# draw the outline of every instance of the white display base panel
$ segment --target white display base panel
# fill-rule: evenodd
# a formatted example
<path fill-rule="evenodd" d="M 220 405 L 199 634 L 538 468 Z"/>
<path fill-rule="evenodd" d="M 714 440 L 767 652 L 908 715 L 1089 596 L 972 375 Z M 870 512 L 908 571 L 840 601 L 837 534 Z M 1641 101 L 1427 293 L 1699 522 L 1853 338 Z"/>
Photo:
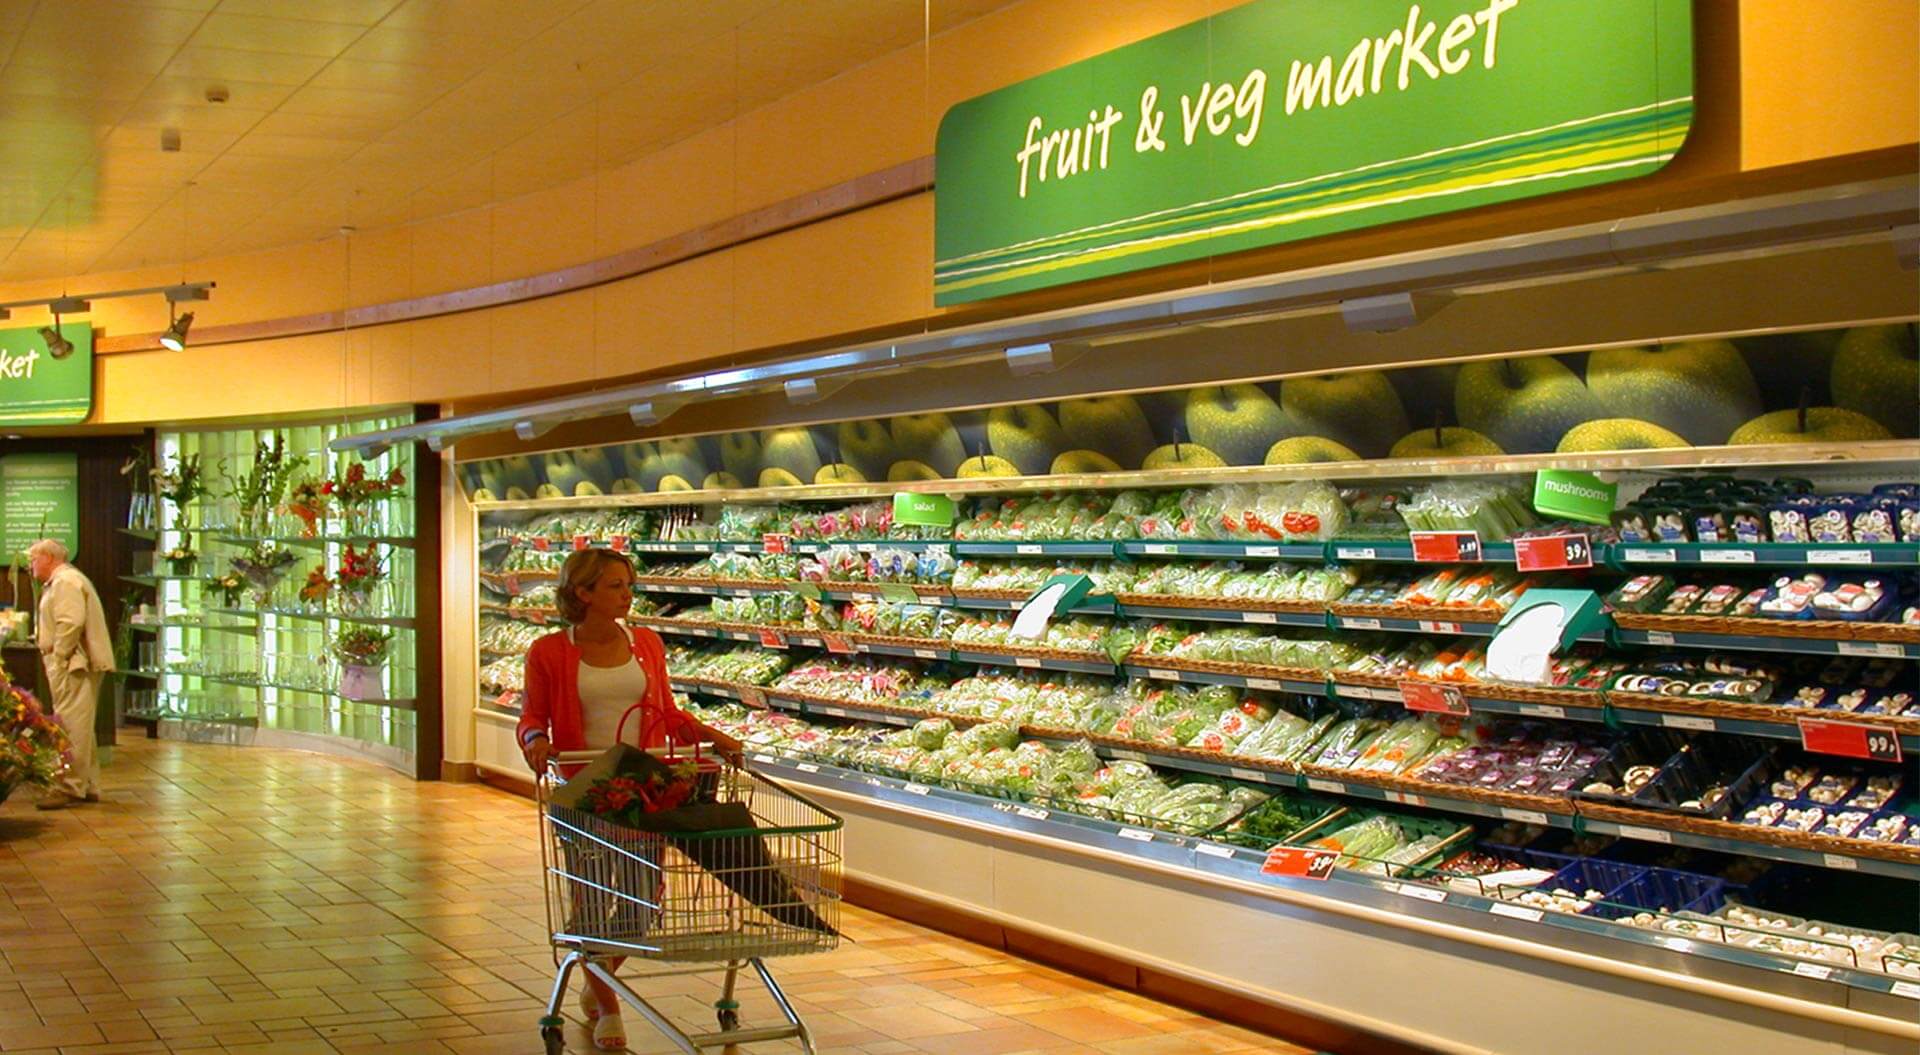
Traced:
<path fill-rule="evenodd" d="M 513 717 L 477 708 L 473 713 L 475 719 L 474 764 L 480 768 L 526 780 L 530 778 L 523 755 L 515 743 L 517 721 Z"/>
<path fill-rule="evenodd" d="M 185 719 L 161 719 L 156 734 L 161 738 L 190 742 L 262 747 L 308 751 L 379 764 L 409 777 L 414 777 L 416 762 L 414 754 L 399 748 L 321 735 L 227 723 L 201 722 Z"/>
<path fill-rule="evenodd" d="M 1445 1052 L 1560 1055 L 1696 1055 L 1737 1052 L 1741 1055 L 1912 1055 L 1913 1042 L 1705 995 L 1316 910 L 1018 840 L 855 796 L 809 787 L 846 820 L 845 850 L 847 874 L 904 894 L 1310 1016 L 1347 1024 Z"/>

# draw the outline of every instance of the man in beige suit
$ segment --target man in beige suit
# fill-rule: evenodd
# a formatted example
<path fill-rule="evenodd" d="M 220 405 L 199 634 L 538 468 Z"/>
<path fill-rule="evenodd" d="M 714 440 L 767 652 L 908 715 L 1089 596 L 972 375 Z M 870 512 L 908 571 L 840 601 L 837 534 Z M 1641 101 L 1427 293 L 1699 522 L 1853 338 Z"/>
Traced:
<path fill-rule="evenodd" d="M 37 641 L 53 699 L 53 707 L 72 743 L 71 765 L 38 805 L 39 809 L 61 809 L 79 802 L 98 802 L 99 769 L 95 741 L 95 713 L 102 678 L 113 669 L 112 645 L 102 604 L 91 581 L 68 561 L 69 549 L 56 539 L 43 539 L 29 546 L 29 568 L 34 578 L 45 585 L 37 609 Z"/>

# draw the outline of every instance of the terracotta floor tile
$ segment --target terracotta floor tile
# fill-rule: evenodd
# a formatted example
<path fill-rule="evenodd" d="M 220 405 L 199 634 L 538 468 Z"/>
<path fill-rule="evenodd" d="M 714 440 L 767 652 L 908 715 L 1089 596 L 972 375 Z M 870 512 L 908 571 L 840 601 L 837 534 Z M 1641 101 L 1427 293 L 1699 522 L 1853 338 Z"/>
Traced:
<path fill-rule="evenodd" d="M 380 769 L 316 755 L 129 739 L 118 747 L 102 805 L 41 817 L 17 796 L 0 808 L 0 1052 L 9 1055 L 530 1055 L 539 1051 L 537 1019 L 553 979 L 530 804 L 481 785 L 417 784 Z M 842 923 L 852 941 L 829 954 L 778 961 L 772 967 L 811 1024 L 822 1055 L 1013 1055 L 1017 1053 L 1129 1055 L 1297 1050 L 1040 964 L 849 907 Z M 638 992 L 697 1031 L 711 1028 L 718 975 L 637 979 L 625 972 Z M 625 1015 L 632 1051 L 644 1055 L 673 1050 L 636 1012 Z M 751 979 L 741 989 L 747 1024 L 776 1022 L 776 1011 Z M 568 1021 L 569 1051 L 592 1051 L 584 1026 Z M 798 1051 L 790 1044 L 754 1046 L 755 1054 Z"/>

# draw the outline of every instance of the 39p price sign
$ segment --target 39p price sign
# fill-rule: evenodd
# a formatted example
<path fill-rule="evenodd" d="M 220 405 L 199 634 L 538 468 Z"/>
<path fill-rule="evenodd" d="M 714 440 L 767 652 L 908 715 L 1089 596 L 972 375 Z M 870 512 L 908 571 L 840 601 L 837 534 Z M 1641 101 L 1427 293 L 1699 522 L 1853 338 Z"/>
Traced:
<path fill-rule="evenodd" d="M 1323 881 L 1329 878 L 1340 855 L 1338 851 L 1311 847 L 1275 846 L 1269 852 L 1262 866 L 1262 873 L 1268 875 L 1301 878 Z"/>
<path fill-rule="evenodd" d="M 1557 535 L 1514 539 L 1516 566 L 1520 572 L 1541 572 L 1593 567 L 1593 550 L 1589 536 L 1581 532 Z"/>

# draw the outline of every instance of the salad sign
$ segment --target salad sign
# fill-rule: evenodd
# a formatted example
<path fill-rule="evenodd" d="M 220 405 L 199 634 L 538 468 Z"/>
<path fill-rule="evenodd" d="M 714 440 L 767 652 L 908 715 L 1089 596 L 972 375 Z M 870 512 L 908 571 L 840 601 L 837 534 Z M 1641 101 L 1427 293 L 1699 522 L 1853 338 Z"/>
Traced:
<path fill-rule="evenodd" d="M 1648 175 L 1666 166 L 1687 136 L 1693 110 L 1692 5 L 1688 0 L 1340 0 L 1253 0 L 1215 15 L 958 104 L 942 118 L 936 146 L 935 298 L 938 305 L 959 303 Z"/>
<path fill-rule="evenodd" d="M 895 524 L 920 526 L 949 527 L 954 522 L 955 506 L 953 499 L 938 495 L 906 493 L 896 493 L 893 504 L 893 520 Z"/>
<path fill-rule="evenodd" d="M 1798 724 L 1804 749 L 1811 752 L 1868 760 L 1898 763 L 1904 760 L 1898 734 L 1893 730 L 1878 726 L 1815 718 L 1799 718 Z"/>
<path fill-rule="evenodd" d="M 1276 845 L 1270 849 L 1261 869 L 1262 874 L 1324 881 L 1329 879 L 1340 854 L 1337 850 L 1319 848 Z"/>
<path fill-rule="evenodd" d="M 1539 572 L 1589 568 L 1593 567 L 1593 552 L 1590 538 L 1585 534 L 1574 533 L 1549 536 L 1517 538 L 1513 540 L 1517 569 L 1521 572 Z"/>
<path fill-rule="evenodd" d="M 73 554 L 79 550 L 78 456 L 72 453 L 37 453 L 0 456 L 0 565 L 44 536 L 62 540 Z"/>
<path fill-rule="evenodd" d="M 1414 561 L 1425 563 L 1472 563 L 1481 561 L 1483 551 L 1478 533 L 1474 531 L 1415 531 L 1410 534 Z"/>

